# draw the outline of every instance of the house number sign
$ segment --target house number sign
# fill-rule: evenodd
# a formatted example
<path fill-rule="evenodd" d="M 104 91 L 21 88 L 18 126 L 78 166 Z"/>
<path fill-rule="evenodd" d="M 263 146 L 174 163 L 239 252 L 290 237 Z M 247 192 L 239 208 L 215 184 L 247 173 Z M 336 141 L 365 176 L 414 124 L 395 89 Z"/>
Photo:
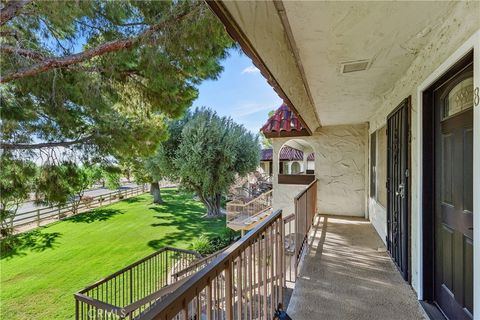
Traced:
<path fill-rule="evenodd" d="M 480 98 L 479 87 L 476 87 L 474 90 L 474 105 L 475 107 L 479 105 L 480 103 Z"/>

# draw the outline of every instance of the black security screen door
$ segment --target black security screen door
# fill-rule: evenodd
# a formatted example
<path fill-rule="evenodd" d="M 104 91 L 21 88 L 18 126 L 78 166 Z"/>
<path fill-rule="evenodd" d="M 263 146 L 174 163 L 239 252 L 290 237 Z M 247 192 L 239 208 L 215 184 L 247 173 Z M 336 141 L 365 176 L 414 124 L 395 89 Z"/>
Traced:
<path fill-rule="evenodd" d="M 388 250 L 403 278 L 408 281 L 408 259 L 409 255 L 408 251 L 409 201 L 409 107 L 410 103 L 409 99 L 405 99 L 387 118 L 387 194 L 387 242 Z"/>

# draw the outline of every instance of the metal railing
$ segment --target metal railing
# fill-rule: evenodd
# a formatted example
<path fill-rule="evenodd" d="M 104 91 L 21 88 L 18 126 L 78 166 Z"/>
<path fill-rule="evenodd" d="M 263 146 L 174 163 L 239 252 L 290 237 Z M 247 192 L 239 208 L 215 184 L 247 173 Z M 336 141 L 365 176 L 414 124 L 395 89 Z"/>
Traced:
<path fill-rule="evenodd" d="M 75 203 L 70 202 L 62 206 L 53 206 L 40 208 L 16 214 L 12 225 L 17 229 L 29 225 L 33 228 L 40 226 L 43 221 L 59 220 L 72 215 L 74 209 Z M 80 213 L 125 199 L 145 193 L 147 189 L 144 185 L 132 188 L 116 190 L 106 194 L 90 197 L 85 196 L 80 201 L 76 209 L 76 214 Z"/>
<path fill-rule="evenodd" d="M 167 296 L 141 315 L 138 319 L 184 319 L 273 319 L 274 311 L 278 303 L 283 301 L 283 289 L 285 285 L 285 280 L 283 246 L 284 240 L 282 214 L 281 209 L 271 214 L 246 235 L 224 251 L 210 263 L 183 283 L 176 291 Z"/>
<path fill-rule="evenodd" d="M 254 223 L 256 218 L 263 213 L 268 213 L 272 206 L 273 190 L 269 190 L 256 198 L 246 203 L 239 202 L 235 201 L 231 201 L 227 203 L 226 207 L 227 217 L 227 225 L 232 224 L 242 225 L 246 225 Z"/>
<path fill-rule="evenodd" d="M 192 268 L 186 272 L 180 272 L 202 257 L 198 252 L 169 247 L 164 247 L 156 252 L 89 286 L 74 294 L 76 319 L 133 319 L 158 301 L 174 291 L 193 274 L 197 272 L 198 268 Z"/>

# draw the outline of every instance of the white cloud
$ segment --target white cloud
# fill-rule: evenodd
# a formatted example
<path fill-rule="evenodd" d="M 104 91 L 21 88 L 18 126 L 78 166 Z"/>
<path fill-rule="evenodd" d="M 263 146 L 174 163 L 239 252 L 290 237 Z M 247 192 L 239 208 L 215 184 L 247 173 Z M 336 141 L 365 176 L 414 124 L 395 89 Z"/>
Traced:
<path fill-rule="evenodd" d="M 253 114 L 260 113 L 264 113 L 266 118 L 267 113 L 271 110 L 275 110 L 275 107 L 270 104 L 247 103 L 235 108 L 231 111 L 231 115 L 233 119 L 237 118 L 241 118 L 249 116 Z"/>
<path fill-rule="evenodd" d="M 242 74 L 249 73 L 256 73 L 260 72 L 260 70 L 254 66 L 252 65 L 246 68 L 241 72 Z"/>

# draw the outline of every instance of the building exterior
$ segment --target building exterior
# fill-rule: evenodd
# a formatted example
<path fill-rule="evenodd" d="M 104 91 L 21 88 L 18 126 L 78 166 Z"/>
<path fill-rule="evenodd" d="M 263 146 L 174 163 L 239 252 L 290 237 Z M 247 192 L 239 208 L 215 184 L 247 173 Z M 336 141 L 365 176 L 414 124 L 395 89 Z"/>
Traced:
<path fill-rule="evenodd" d="M 384 243 L 404 280 L 411 285 L 418 300 L 432 302 L 450 319 L 477 318 L 480 307 L 480 148 L 480 2 L 287 2 L 238 2 L 220 1 L 210 3 L 213 10 L 299 120 L 304 133 L 293 136 L 278 135 L 273 141 L 273 206 L 290 213 L 292 209 L 291 201 L 304 186 L 283 183 L 279 168 L 279 153 L 282 146 L 290 141 L 301 142 L 313 150 L 315 157 L 315 176 L 318 180 L 317 205 L 319 213 L 341 216 L 358 216 L 369 220 Z"/>

